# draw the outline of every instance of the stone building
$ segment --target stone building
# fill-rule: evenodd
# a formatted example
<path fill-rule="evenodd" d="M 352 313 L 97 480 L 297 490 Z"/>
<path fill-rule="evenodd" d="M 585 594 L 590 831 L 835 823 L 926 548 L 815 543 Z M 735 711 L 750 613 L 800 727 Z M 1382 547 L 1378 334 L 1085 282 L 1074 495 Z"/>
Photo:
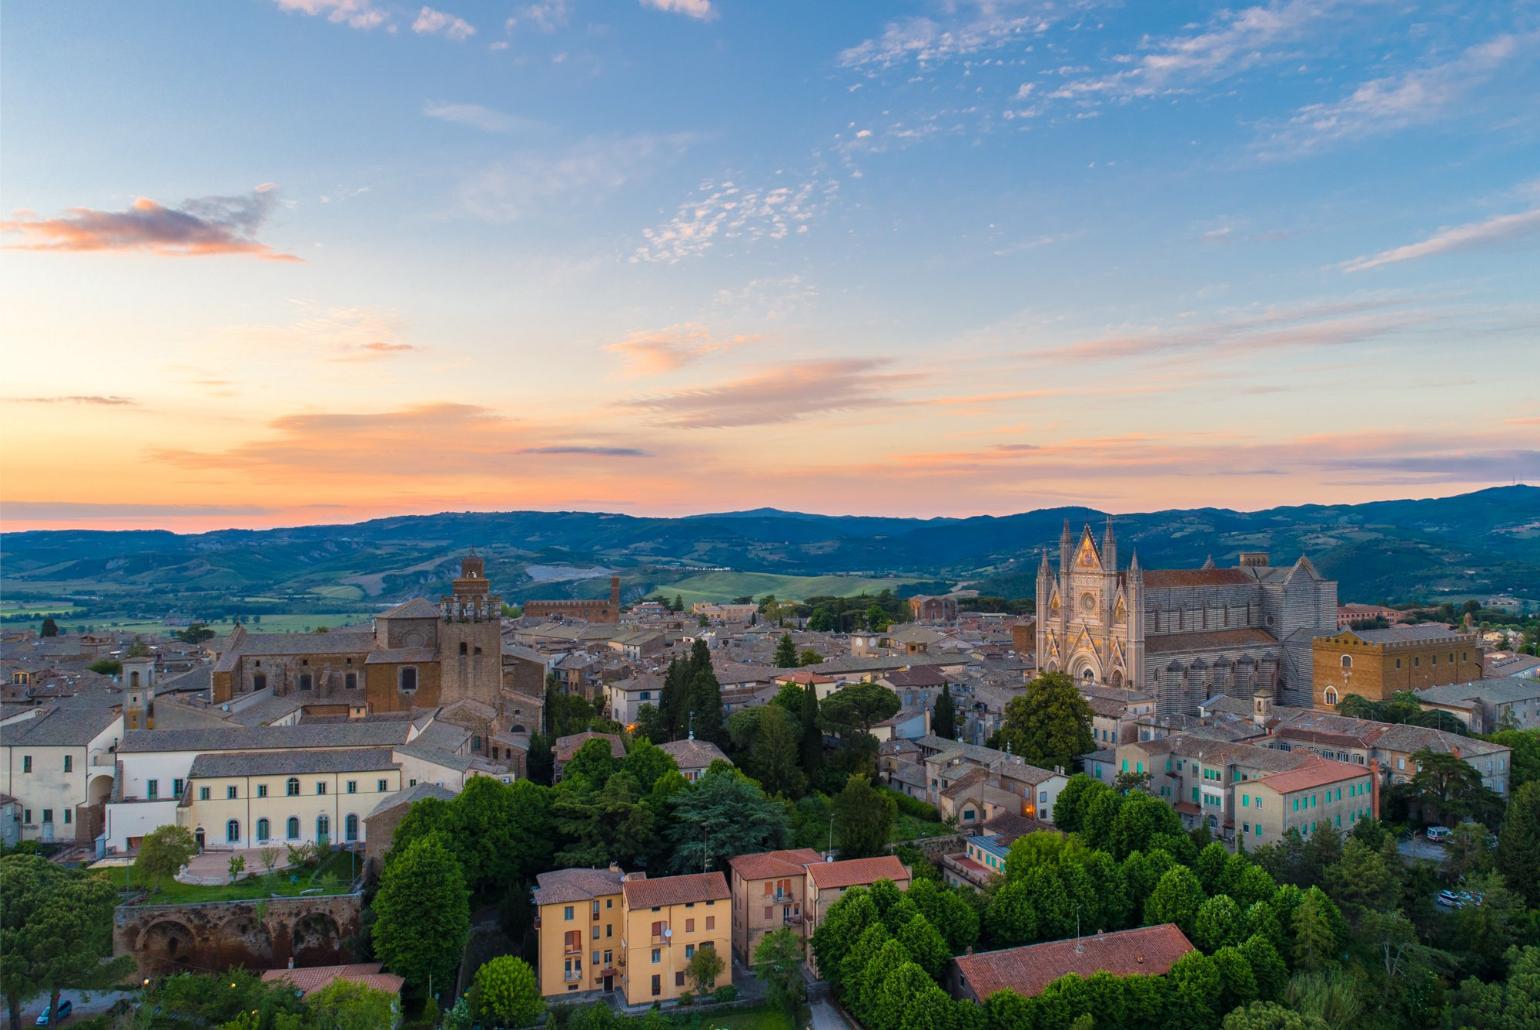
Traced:
<path fill-rule="evenodd" d="M 582 619 L 588 622 L 614 624 L 619 622 L 621 603 L 620 576 L 612 576 L 610 582 L 610 594 L 607 600 L 586 600 L 576 599 L 544 600 L 534 599 L 523 601 L 522 610 L 524 616 L 546 618 L 554 617 Z"/>
<path fill-rule="evenodd" d="M 1036 657 L 1040 670 L 1065 672 L 1075 679 L 1154 693 L 1161 715 L 1193 713 L 1201 700 L 1218 693 L 1248 699 L 1260 687 L 1269 686 L 1290 703 L 1308 704 L 1312 695 L 1312 642 L 1316 636 L 1336 631 L 1336 583 L 1321 577 L 1306 557 L 1285 568 L 1270 565 L 1266 553 L 1241 553 L 1238 566 L 1220 569 L 1211 561 L 1198 569 L 1142 569 L 1136 553 L 1126 568 L 1119 569 L 1115 534 L 1109 521 L 1099 548 L 1088 525 L 1076 545 L 1066 520 L 1061 538 L 1059 567 L 1055 572 L 1044 552 L 1037 577 Z"/>
<path fill-rule="evenodd" d="M 470 697 L 495 705 L 502 685 L 501 598 L 491 594 L 482 559 L 474 555 L 462 559 L 460 576 L 454 581 L 453 592 L 435 605 L 423 598 L 412 599 L 377 616 L 372 631 L 343 630 L 312 634 L 253 634 L 238 625 L 212 668 L 211 697 L 218 705 L 238 695 L 268 688 L 278 697 L 294 693 L 355 707 L 364 702 L 371 714 L 437 706 Z"/>
<path fill-rule="evenodd" d="M 1333 710 L 1344 696 L 1355 694 L 1373 701 L 1382 701 L 1401 691 L 1412 691 L 1481 679 L 1483 672 L 1483 646 L 1475 634 L 1457 632 L 1440 624 L 1420 626 L 1402 626 L 1384 629 L 1347 629 L 1312 641 L 1314 704 L 1318 709 Z"/>

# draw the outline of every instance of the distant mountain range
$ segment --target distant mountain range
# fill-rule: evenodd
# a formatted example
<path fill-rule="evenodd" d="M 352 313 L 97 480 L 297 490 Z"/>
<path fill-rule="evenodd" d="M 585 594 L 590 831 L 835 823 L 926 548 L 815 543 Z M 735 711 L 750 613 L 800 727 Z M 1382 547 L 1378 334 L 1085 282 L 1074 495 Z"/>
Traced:
<path fill-rule="evenodd" d="M 606 592 L 609 571 L 622 575 L 628 601 L 708 568 L 801 577 L 839 575 L 900 579 L 911 592 L 967 584 L 988 593 L 1031 597 L 1039 549 L 1055 552 L 1063 519 L 1101 529 L 1105 513 L 1074 506 L 996 517 L 918 519 L 807 514 L 768 509 L 664 519 L 581 512 L 448 513 L 263 531 L 230 530 L 188 535 L 159 531 L 35 531 L 0 535 L 0 587 L 7 602 L 68 598 L 92 611 L 185 612 L 207 617 L 236 611 L 370 611 L 403 597 L 447 589 L 459 556 L 474 546 L 488 559 L 488 574 L 504 597 L 597 596 Z M 1279 563 L 1306 553 L 1323 573 L 1339 580 L 1343 601 L 1398 602 L 1500 593 L 1540 597 L 1540 488 L 1517 485 L 1444 498 L 1275 508 L 1251 513 L 1211 508 L 1119 515 L 1114 521 L 1124 563 L 1136 547 L 1145 567 L 1196 566 L 1211 555 L 1220 564 L 1232 563 L 1241 550 L 1265 550 Z"/>

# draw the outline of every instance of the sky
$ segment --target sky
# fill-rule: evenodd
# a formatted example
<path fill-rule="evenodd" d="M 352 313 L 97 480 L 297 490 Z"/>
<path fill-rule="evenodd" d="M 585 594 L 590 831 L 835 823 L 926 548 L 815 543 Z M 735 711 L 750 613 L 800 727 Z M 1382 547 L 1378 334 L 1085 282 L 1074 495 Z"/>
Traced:
<path fill-rule="evenodd" d="M 14 2 L 0 10 L 0 496 L 5 528 L 264 527 L 458 510 L 575 509 L 666 515 L 767 506 L 832 513 L 965 516 L 1080 503 L 1115 512 L 1440 496 L 1540 476 L 1540 4 L 1397 0 L 1293 0 L 1255 5 L 974 0 L 866 3 L 726 0 L 434 0 L 246 0 L 143 4 Z"/>

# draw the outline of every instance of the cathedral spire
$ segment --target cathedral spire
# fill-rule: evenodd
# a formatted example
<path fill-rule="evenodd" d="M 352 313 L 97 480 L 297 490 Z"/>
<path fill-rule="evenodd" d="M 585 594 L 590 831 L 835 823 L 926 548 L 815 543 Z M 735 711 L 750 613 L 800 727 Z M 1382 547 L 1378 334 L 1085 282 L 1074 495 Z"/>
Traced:
<path fill-rule="evenodd" d="M 1069 520 L 1066 516 L 1063 525 L 1060 542 L 1060 575 L 1067 575 L 1072 565 L 1072 560 L 1074 545 Z"/>
<path fill-rule="evenodd" d="M 1117 568 L 1116 542 L 1111 515 L 1106 520 L 1102 549 L 1102 559 L 1104 567 L 1110 572 L 1115 572 Z"/>

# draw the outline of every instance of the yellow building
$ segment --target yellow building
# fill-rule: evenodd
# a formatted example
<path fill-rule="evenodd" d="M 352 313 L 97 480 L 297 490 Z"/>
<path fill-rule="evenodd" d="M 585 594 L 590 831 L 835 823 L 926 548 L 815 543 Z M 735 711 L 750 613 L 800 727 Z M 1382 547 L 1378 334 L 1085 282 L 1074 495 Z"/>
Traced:
<path fill-rule="evenodd" d="M 649 879 L 635 875 L 626 878 L 622 885 L 624 917 L 622 942 L 621 988 L 628 1004 L 636 1005 L 672 1000 L 697 987 L 688 979 L 688 966 L 698 949 L 713 948 L 724 966 L 715 983 L 716 988 L 731 984 L 732 966 L 730 947 L 731 897 L 727 881 L 720 871 Z"/>
<path fill-rule="evenodd" d="M 604 870 L 579 868 L 558 870 L 539 874 L 533 896 L 538 936 L 538 969 L 541 994 L 547 998 L 598 990 L 613 991 L 617 974 L 616 959 L 621 940 L 623 875 L 617 866 Z"/>
<path fill-rule="evenodd" d="M 269 844 L 317 842 L 356 843 L 364 841 L 364 819 L 384 797 L 402 789 L 401 772 L 390 748 L 360 748 L 356 749 L 269 751 L 200 754 L 194 759 L 177 810 L 177 824 L 193 832 L 201 845 L 231 848 L 253 848 Z"/>

